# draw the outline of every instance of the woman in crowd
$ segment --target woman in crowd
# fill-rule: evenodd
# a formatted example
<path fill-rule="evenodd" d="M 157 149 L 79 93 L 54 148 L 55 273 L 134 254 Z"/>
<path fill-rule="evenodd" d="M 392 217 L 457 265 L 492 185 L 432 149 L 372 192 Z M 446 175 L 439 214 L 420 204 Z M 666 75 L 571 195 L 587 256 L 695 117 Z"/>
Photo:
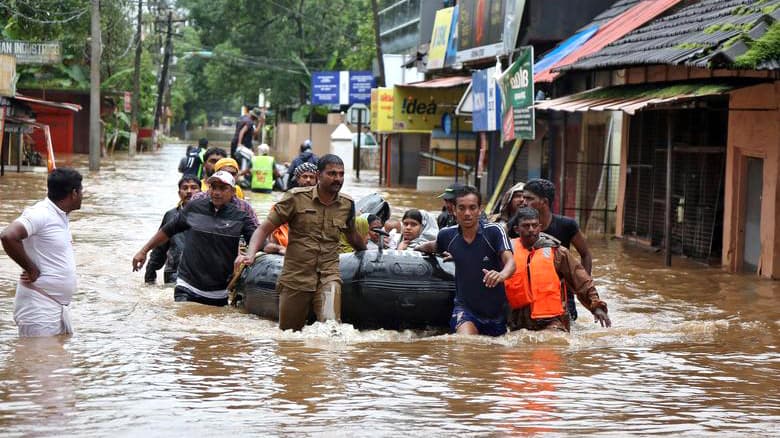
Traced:
<path fill-rule="evenodd" d="M 403 228 L 402 235 L 402 239 L 397 248 L 399 250 L 410 249 L 414 249 L 422 243 L 435 239 L 438 232 L 438 227 L 435 220 L 431 215 L 426 212 L 415 209 L 407 210 L 402 219 L 402 224 Z"/>

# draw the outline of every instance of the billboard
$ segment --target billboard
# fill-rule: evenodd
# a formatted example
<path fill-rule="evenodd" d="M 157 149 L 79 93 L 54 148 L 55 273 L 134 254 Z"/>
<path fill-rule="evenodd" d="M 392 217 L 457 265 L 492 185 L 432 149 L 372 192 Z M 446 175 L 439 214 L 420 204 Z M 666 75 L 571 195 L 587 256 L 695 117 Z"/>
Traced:
<path fill-rule="evenodd" d="M 429 133 L 437 128 L 442 128 L 441 123 L 444 113 L 451 111 L 457 104 L 465 89 L 465 86 L 442 88 L 427 88 L 396 86 L 393 91 L 393 132 L 422 133 Z"/>
<path fill-rule="evenodd" d="M 443 68 L 447 49 L 450 38 L 450 33 L 453 16 L 454 7 L 449 7 L 437 11 L 431 38 L 430 47 L 428 54 L 428 62 L 427 66 L 428 70 L 439 69 Z"/>
<path fill-rule="evenodd" d="M 481 59 L 489 58 L 508 53 L 514 49 L 525 4 L 525 0 L 460 0 L 458 4 L 458 28 L 457 32 L 458 48 L 457 61 L 461 63 Z"/>
<path fill-rule="evenodd" d="M 372 72 L 368 71 L 321 71 L 312 73 L 311 84 L 311 101 L 313 105 L 350 105 L 356 103 L 369 104 L 371 99 L 371 89 L 375 86 Z"/>
<path fill-rule="evenodd" d="M 370 121 L 371 131 L 383 133 L 392 132 L 393 128 L 394 94 L 393 88 L 379 88 L 371 90 L 372 98 L 370 108 Z"/>

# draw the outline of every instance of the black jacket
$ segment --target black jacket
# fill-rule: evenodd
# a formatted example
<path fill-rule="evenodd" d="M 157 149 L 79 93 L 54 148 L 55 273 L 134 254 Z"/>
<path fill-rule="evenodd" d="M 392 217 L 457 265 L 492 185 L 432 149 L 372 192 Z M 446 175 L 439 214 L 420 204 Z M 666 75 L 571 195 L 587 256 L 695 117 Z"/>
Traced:
<path fill-rule="evenodd" d="M 222 290 L 226 288 L 232 274 L 234 261 L 237 256 L 241 237 L 248 243 L 256 228 L 248 214 L 229 203 L 216 211 L 209 196 L 191 201 L 169 222 L 162 227 L 162 231 L 170 237 L 188 230 L 185 237 L 184 249 L 178 269 L 178 276 L 194 287 L 204 291 Z"/>
<path fill-rule="evenodd" d="M 149 260 L 146 267 L 145 280 L 148 283 L 156 283 L 157 271 L 165 265 L 164 274 L 164 283 L 174 283 L 176 280 L 176 275 L 184 244 L 187 232 L 183 232 L 172 236 L 169 241 L 153 249 L 149 256 Z M 164 215 L 160 228 L 175 218 L 181 207 L 178 206 L 167 211 Z"/>

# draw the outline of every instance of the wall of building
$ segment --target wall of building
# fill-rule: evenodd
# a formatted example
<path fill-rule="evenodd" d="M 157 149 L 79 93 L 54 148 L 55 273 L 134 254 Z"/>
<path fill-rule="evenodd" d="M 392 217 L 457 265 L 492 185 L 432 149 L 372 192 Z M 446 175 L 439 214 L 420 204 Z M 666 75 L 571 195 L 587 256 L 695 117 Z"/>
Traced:
<path fill-rule="evenodd" d="M 729 111 L 726 173 L 722 265 L 729 271 L 736 272 L 741 270 L 743 257 L 745 218 L 745 208 L 746 160 L 751 157 L 764 159 L 760 234 L 762 243 L 759 267 L 759 275 L 769 278 L 780 278 L 780 219 L 778 221 L 780 189 L 778 191 L 780 158 L 780 81 L 736 90 L 730 94 Z"/>
<path fill-rule="evenodd" d="M 272 154 L 275 156 L 276 160 L 281 162 L 290 161 L 298 155 L 300 151 L 300 146 L 305 140 L 310 138 L 310 125 L 306 123 L 295 124 L 291 123 L 279 123 L 275 129 Z M 313 147 L 313 151 L 316 155 L 321 156 L 330 152 L 330 135 L 338 126 L 338 124 L 329 124 L 315 123 L 311 125 L 311 138 Z"/>

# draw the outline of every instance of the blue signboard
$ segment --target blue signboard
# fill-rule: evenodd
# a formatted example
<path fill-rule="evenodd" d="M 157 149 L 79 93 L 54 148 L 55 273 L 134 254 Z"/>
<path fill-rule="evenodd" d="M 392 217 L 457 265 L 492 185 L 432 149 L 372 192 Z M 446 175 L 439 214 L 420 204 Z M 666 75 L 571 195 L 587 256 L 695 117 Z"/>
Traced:
<path fill-rule="evenodd" d="M 355 103 L 370 104 L 371 89 L 376 87 L 373 75 L 370 71 L 321 71 L 312 73 L 311 94 L 311 100 L 313 105 L 350 105 Z"/>
<path fill-rule="evenodd" d="M 472 97 L 473 101 L 472 124 L 472 131 L 479 132 L 495 131 L 499 129 L 501 125 L 500 120 L 501 120 L 500 109 L 498 103 L 498 86 L 494 77 L 496 69 L 494 68 L 474 71 L 472 74 Z"/>
<path fill-rule="evenodd" d="M 311 93 L 311 100 L 313 105 L 339 104 L 339 89 L 340 83 L 338 71 L 326 71 L 322 72 L 313 72 L 312 76 Z"/>
<path fill-rule="evenodd" d="M 349 71 L 349 96 L 348 100 L 349 104 L 360 103 L 369 105 L 371 100 L 371 89 L 375 87 L 375 81 L 371 71 Z"/>

